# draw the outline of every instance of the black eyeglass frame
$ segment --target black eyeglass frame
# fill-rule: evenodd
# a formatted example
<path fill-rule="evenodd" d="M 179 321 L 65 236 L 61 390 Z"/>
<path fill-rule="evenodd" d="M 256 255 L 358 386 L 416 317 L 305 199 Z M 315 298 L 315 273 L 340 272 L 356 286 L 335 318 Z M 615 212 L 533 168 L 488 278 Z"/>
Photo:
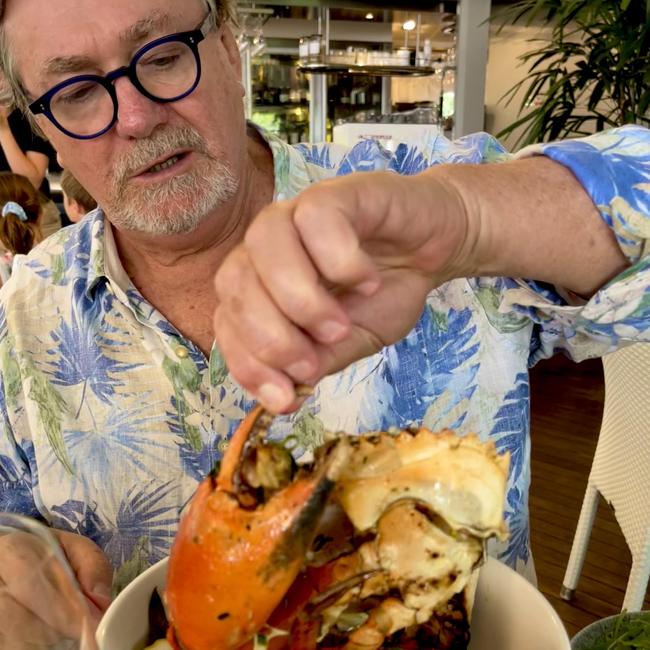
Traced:
<path fill-rule="evenodd" d="M 171 34 L 154 40 L 146 44 L 136 52 L 128 65 L 116 69 L 103 76 L 89 74 L 79 75 L 65 80 L 56 85 L 30 104 L 28 109 L 35 115 L 43 114 L 62 132 L 70 137 L 81 140 L 87 140 L 97 138 L 109 131 L 117 123 L 118 113 L 118 99 L 114 84 L 116 80 L 122 77 L 127 77 L 138 91 L 147 98 L 158 103 L 169 103 L 181 100 L 193 92 L 199 84 L 201 77 L 201 62 L 198 46 L 200 42 L 204 40 L 211 28 L 211 9 L 197 29 L 188 31 Z M 141 58 L 152 49 L 169 42 L 179 42 L 187 44 L 195 57 L 196 65 L 196 78 L 191 87 L 180 95 L 170 98 L 160 98 L 148 92 L 142 85 L 137 76 L 136 67 Z M 114 110 L 113 117 L 108 126 L 94 134 L 84 135 L 75 134 L 61 125 L 54 116 L 51 109 L 51 100 L 58 92 L 67 87 L 85 81 L 95 82 L 104 87 L 112 99 Z"/>

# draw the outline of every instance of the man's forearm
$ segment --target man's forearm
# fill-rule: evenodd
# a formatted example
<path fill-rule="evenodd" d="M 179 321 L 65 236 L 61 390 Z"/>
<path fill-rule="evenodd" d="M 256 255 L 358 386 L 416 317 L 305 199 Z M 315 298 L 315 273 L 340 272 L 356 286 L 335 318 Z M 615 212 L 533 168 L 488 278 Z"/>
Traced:
<path fill-rule="evenodd" d="M 427 173 L 442 174 L 458 193 L 466 208 L 470 230 L 467 245 L 467 275 L 520 277 L 546 281 L 588 297 L 624 269 L 628 263 L 616 241 L 614 234 L 599 214 L 591 199 L 569 169 L 543 156 L 536 157 L 490 165 L 452 165 L 430 169 Z"/>

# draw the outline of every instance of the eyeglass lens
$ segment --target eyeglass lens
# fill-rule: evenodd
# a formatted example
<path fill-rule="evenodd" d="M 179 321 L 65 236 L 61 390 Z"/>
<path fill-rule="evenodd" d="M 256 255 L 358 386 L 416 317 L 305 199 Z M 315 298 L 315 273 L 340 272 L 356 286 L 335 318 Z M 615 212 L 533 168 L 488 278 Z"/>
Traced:
<path fill-rule="evenodd" d="M 138 82 L 146 92 L 154 98 L 166 101 L 173 100 L 187 93 L 196 82 L 198 71 L 197 60 L 191 47 L 181 41 L 171 41 L 160 44 L 145 51 L 136 61 L 135 72 Z M 115 112 L 114 100 L 107 88 L 97 82 L 85 80 L 63 88 L 51 98 L 50 109 L 55 120 L 65 129 L 80 136 L 86 136 L 96 134 L 108 127 L 113 120 Z"/>

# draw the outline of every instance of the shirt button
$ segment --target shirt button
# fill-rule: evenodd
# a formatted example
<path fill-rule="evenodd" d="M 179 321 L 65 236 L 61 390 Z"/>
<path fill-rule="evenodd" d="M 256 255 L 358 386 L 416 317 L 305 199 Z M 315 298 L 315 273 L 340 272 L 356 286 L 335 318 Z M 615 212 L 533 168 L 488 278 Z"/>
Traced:
<path fill-rule="evenodd" d="M 188 357 L 189 356 L 189 352 L 186 347 L 178 345 L 175 349 L 175 353 L 179 358 L 184 359 Z"/>

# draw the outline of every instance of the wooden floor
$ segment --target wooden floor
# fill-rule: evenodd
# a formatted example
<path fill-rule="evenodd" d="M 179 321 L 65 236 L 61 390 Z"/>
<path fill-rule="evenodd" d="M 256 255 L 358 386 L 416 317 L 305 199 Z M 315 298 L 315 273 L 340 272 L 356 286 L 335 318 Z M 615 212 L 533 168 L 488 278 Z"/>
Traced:
<path fill-rule="evenodd" d="M 602 501 L 599 507 L 582 575 L 574 601 L 569 604 L 558 597 L 577 522 L 601 422 L 604 389 L 601 362 L 596 360 L 575 365 L 561 357 L 540 364 L 533 369 L 531 378 L 532 456 L 532 483 L 530 496 L 531 540 L 540 589 L 546 596 L 564 621 L 570 636 L 594 620 L 620 612 L 631 563 L 630 553 L 610 508 Z M 645 609 L 650 609 L 650 599 L 646 598 Z"/>

